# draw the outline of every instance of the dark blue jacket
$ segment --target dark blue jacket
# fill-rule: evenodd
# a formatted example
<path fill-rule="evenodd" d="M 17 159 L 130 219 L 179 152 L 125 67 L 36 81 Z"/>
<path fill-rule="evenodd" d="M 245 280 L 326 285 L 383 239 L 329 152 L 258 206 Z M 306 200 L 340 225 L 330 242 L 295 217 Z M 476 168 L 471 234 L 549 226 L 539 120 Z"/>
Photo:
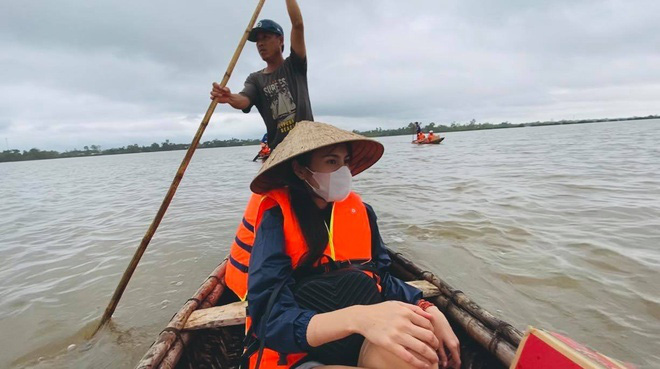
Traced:
<path fill-rule="evenodd" d="M 266 324 L 265 331 L 265 342 L 265 346 L 281 353 L 307 352 L 310 347 L 306 339 L 307 325 L 316 312 L 299 308 L 290 289 L 296 280 L 290 279 L 279 294 L 268 321 L 264 322 L 261 318 L 265 312 L 269 298 L 275 286 L 288 277 L 292 269 L 292 261 L 284 250 L 283 216 L 278 206 L 265 212 L 257 231 L 250 259 L 248 281 L 248 311 L 257 333 L 262 324 Z M 379 271 L 384 299 L 415 303 L 422 297 L 421 291 L 390 275 L 389 268 L 391 261 L 379 232 L 375 213 L 369 205 L 365 204 L 370 222 L 372 238 L 372 259 Z"/>

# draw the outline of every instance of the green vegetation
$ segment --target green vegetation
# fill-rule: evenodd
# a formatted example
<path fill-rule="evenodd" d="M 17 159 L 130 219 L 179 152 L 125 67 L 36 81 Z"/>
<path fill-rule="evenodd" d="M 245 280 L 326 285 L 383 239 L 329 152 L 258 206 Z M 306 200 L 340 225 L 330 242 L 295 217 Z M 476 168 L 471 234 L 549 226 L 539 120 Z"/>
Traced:
<path fill-rule="evenodd" d="M 486 122 L 478 124 L 474 118 L 469 123 L 463 124 L 454 122 L 449 125 L 436 124 L 432 122 L 425 125 L 420 122 L 411 122 L 407 126 L 395 129 L 386 129 L 378 128 L 373 130 L 363 131 L 354 130 L 354 132 L 371 137 L 409 135 L 415 132 L 415 123 L 419 123 L 425 132 L 432 130 L 437 133 L 442 132 L 467 131 L 472 130 L 509 128 L 522 127 L 588 123 L 653 119 L 659 119 L 660 115 L 651 115 L 643 117 L 615 118 L 600 119 L 568 120 L 540 122 L 534 122 L 514 124 L 507 122 L 496 124 Z M 153 143 L 149 146 L 129 145 L 125 147 L 102 150 L 99 145 L 84 146 L 82 150 L 75 149 L 71 151 L 60 152 L 54 151 L 44 151 L 34 148 L 28 151 L 12 150 L 6 150 L 0 153 L 0 162 L 32 160 L 119 154 L 148 152 L 182 150 L 188 149 L 189 144 L 175 144 L 167 140 L 161 144 Z M 239 139 L 233 138 L 228 140 L 218 140 L 206 141 L 200 144 L 198 148 L 208 148 L 238 146 L 259 145 L 260 139 Z"/>
<path fill-rule="evenodd" d="M 61 153 L 56 151 L 44 151 L 34 148 L 28 151 L 12 150 L 6 150 L 0 153 L 0 162 L 32 160 L 61 158 L 119 154 L 149 152 L 164 151 L 183 150 L 188 149 L 189 144 L 175 144 L 167 140 L 161 144 L 153 143 L 148 146 L 141 146 L 134 144 L 119 148 L 113 148 L 102 150 L 99 145 L 84 146 L 82 150 L 75 149 L 71 151 L 66 151 Z M 244 140 L 233 138 L 229 140 L 218 140 L 206 141 L 197 146 L 201 148 L 225 147 L 234 146 L 259 145 L 260 140 L 256 139 L 250 139 Z"/>
<path fill-rule="evenodd" d="M 508 122 L 496 123 L 478 123 L 473 118 L 469 123 L 463 124 L 454 122 L 449 125 L 436 124 L 432 122 L 425 125 L 421 122 L 410 122 L 407 126 L 395 129 L 386 129 L 378 128 L 373 130 L 363 131 L 354 130 L 353 132 L 370 137 L 394 136 L 401 135 L 410 135 L 416 132 L 415 124 L 419 123 L 425 133 L 432 129 L 434 133 L 445 132 L 468 131 L 474 130 L 512 128 L 521 127 L 558 125 L 620 121 L 655 119 L 659 119 L 660 115 L 651 115 L 643 117 L 615 118 L 597 119 L 571 120 L 552 121 L 540 122 L 540 121 L 524 123 L 514 124 Z"/>

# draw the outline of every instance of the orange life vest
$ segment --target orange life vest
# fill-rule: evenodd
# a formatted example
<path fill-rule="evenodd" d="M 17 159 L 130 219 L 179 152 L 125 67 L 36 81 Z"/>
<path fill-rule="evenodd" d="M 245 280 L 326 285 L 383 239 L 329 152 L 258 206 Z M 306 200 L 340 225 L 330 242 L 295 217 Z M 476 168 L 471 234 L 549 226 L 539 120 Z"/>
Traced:
<path fill-rule="evenodd" d="M 422 133 L 418 133 L 417 137 L 417 141 L 422 141 L 426 139 L 425 135 Z"/>
<path fill-rule="evenodd" d="M 428 137 L 428 141 L 433 141 L 431 140 L 435 139 L 435 135 L 433 133 L 429 133 Z"/>
<path fill-rule="evenodd" d="M 330 225 L 328 225 L 329 239 L 324 255 L 335 261 L 370 262 L 372 257 L 371 231 L 367 211 L 360 197 L 352 191 L 346 200 L 339 202 L 335 202 L 332 211 Z M 259 207 L 255 228 L 259 225 L 265 211 L 279 205 L 283 215 L 283 224 L 285 247 L 286 254 L 291 258 L 294 269 L 298 266 L 302 257 L 307 251 L 305 240 L 296 217 L 291 206 L 288 189 L 276 189 L 266 194 Z M 301 353 L 284 355 L 269 349 L 265 349 L 260 366 L 264 369 L 288 368 L 303 358 L 307 354 Z M 254 354 L 250 359 L 250 368 L 255 368 L 258 355 Z M 251 321 L 248 316 L 247 325 Z"/>
<path fill-rule="evenodd" d="M 244 213 L 242 220 L 237 229 L 235 238 L 231 246 L 229 260 L 226 271 L 225 280 L 226 284 L 240 299 L 244 301 L 247 295 L 247 289 L 248 267 L 252 248 L 254 240 L 255 226 L 262 196 L 257 194 L 252 193 Z"/>

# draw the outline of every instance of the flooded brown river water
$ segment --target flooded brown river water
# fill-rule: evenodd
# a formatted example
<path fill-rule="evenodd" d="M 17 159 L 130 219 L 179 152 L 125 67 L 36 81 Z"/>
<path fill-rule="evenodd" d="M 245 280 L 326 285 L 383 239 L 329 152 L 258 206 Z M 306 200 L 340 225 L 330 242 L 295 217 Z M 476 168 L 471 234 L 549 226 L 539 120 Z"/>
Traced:
<path fill-rule="evenodd" d="M 385 242 L 463 291 L 490 311 L 521 329 L 533 325 L 561 332 L 606 354 L 649 368 L 659 367 L 660 356 L 660 120 L 651 120 L 449 133 L 441 146 L 412 146 L 406 136 L 382 138 L 387 152 L 376 166 L 355 178 L 355 189 L 376 211 Z M 0 368 L 132 368 L 170 318 L 226 254 L 248 196 L 247 185 L 260 166 L 250 161 L 257 150 L 256 146 L 198 150 L 166 216 L 129 285 L 110 326 L 91 342 L 81 341 L 82 333 L 99 318 L 131 257 L 157 209 L 185 152 L 181 151 L 0 164 Z"/>

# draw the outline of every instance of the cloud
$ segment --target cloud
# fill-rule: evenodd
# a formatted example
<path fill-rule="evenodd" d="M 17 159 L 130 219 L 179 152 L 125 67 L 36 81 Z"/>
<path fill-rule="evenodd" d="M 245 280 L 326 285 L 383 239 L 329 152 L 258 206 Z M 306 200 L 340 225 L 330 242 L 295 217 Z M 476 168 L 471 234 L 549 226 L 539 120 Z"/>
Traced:
<path fill-rule="evenodd" d="M 540 2 L 521 1 L 487 2 L 473 0 L 437 2 L 414 0 L 408 2 L 335 0 L 331 3 L 299 0 L 306 23 L 310 94 L 316 118 L 354 129 L 399 127 L 410 121 L 465 122 L 473 118 L 479 121 L 518 121 L 656 114 L 660 111 L 660 27 L 653 17 L 660 12 L 660 3 L 654 0 L 601 2 L 596 0 Z M 165 141 L 189 142 L 209 103 L 210 82 L 220 80 L 257 1 L 232 3 L 202 0 L 193 5 L 172 0 L 160 1 L 158 7 L 124 0 L 101 0 L 84 4 L 70 0 L 55 2 L 6 3 L 0 16 L 0 129 L 15 148 L 69 149 L 95 143 L 106 147 Z M 265 130 L 257 111 L 247 115 L 220 105 L 203 139 L 259 137 Z M 240 90 L 248 73 L 264 67 L 251 42 L 246 45 L 228 86 L 234 91 Z M 267 2 L 261 17 L 279 20 L 288 35 L 290 27 L 283 3 Z"/>

